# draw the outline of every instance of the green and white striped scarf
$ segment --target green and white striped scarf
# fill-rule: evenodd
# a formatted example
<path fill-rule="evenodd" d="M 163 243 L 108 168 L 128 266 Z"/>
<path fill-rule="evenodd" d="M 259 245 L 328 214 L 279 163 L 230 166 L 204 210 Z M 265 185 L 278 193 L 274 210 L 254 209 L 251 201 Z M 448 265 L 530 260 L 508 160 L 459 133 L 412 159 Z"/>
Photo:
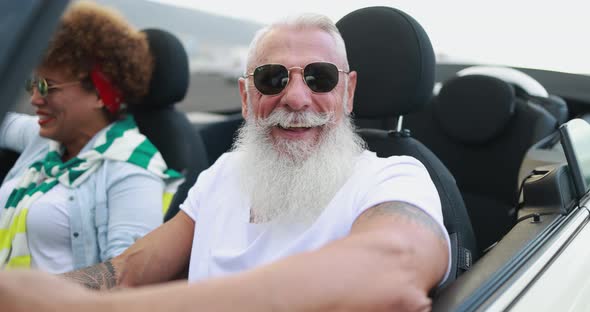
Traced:
<path fill-rule="evenodd" d="M 82 153 L 64 163 L 61 159 L 62 146 L 54 141 L 50 141 L 49 151 L 44 160 L 33 163 L 27 170 L 22 178 L 10 195 L 0 220 L 0 269 L 29 268 L 31 263 L 31 257 L 27 241 L 27 232 L 26 223 L 27 213 L 32 203 L 59 183 L 70 188 L 75 188 L 83 182 L 100 167 L 105 159 L 129 162 L 146 169 L 167 181 L 167 188 L 165 192 L 175 191 L 181 180 L 182 175 L 174 170 L 168 169 L 161 155 L 153 144 L 143 135 L 139 131 L 132 116 L 128 116 L 123 120 L 114 123 L 96 139 L 93 149 Z"/>

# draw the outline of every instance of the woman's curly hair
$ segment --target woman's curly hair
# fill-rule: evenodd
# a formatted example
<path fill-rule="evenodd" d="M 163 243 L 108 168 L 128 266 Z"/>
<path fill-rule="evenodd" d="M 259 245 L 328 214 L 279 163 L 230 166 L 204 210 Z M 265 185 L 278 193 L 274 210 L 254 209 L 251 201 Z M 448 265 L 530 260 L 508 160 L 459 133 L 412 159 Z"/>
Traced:
<path fill-rule="evenodd" d="M 123 95 L 124 101 L 128 103 L 136 103 L 147 94 L 153 69 L 153 60 L 145 34 L 136 30 L 119 14 L 115 11 L 87 1 L 81 1 L 75 3 L 65 12 L 51 41 L 40 67 L 64 70 L 73 77 L 84 80 L 89 81 L 89 74 L 95 64 L 99 64 L 103 73 L 107 76 L 113 85 L 120 89 Z"/>

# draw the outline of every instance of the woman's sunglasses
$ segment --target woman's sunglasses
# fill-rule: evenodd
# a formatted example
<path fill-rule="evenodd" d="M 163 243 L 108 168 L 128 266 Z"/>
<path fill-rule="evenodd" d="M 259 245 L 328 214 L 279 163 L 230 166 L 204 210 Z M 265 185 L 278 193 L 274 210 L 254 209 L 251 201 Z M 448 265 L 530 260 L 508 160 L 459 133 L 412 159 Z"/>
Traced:
<path fill-rule="evenodd" d="M 35 87 L 41 96 L 42 97 L 46 97 L 52 89 L 57 89 L 76 84 L 80 83 L 80 81 L 68 82 L 67 83 L 55 84 L 50 85 L 45 78 L 41 77 L 33 77 L 25 81 L 25 90 L 31 95 L 33 95 Z"/>
<path fill-rule="evenodd" d="M 324 62 L 315 62 L 307 65 L 303 68 L 299 67 L 295 67 L 287 68 L 280 64 L 267 64 L 256 67 L 253 72 L 245 75 L 244 78 L 252 76 L 254 81 L 254 85 L 259 92 L 265 95 L 275 95 L 280 93 L 288 84 L 291 70 L 300 70 L 305 84 L 314 92 L 321 93 L 331 92 L 338 84 L 340 72 L 348 74 L 350 72 L 339 69 L 335 64 Z"/>

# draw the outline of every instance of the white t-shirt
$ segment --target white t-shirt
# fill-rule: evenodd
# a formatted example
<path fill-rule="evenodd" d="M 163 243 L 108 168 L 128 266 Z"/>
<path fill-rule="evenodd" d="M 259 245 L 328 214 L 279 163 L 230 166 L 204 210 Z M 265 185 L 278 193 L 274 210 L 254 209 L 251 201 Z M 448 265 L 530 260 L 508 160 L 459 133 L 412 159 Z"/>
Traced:
<path fill-rule="evenodd" d="M 351 176 L 312 225 L 293 224 L 288 226 L 272 224 L 250 224 L 250 210 L 249 199 L 241 190 L 239 183 L 237 153 L 226 153 L 210 168 L 202 173 L 190 191 L 186 200 L 180 208 L 196 221 L 189 271 L 189 280 L 194 281 L 231 274 L 249 269 L 298 253 L 317 249 L 348 234 L 356 218 L 367 209 L 384 202 L 393 201 L 407 202 L 422 209 L 436 220 L 447 237 L 449 252 L 449 265 L 444 280 L 450 272 L 450 241 L 443 224 L 442 213 L 438 193 L 426 170 L 420 162 L 413 158 L 404 156 L 400 157 L 379 158 L 373 152 L 365 151 L 359 157 Z"/>
<path fill-rule="evenodd" d="M 28 211 L 26 223 L 27 225 L 27 240 L 31 255 L 31 267 L 39 269 L 50 273 L 62 273 L 74 270 L 74 264 L 70 233 L 70 211 L 75 203 L 70 199 L 73 195 L 73 190 L 59 184 L 49 190 L 48 192 L 32 203 Z M 17 177 L 5 182 L 0 189 L 0 207 L 4 207 L 10 194 L 22 177 Z"/>

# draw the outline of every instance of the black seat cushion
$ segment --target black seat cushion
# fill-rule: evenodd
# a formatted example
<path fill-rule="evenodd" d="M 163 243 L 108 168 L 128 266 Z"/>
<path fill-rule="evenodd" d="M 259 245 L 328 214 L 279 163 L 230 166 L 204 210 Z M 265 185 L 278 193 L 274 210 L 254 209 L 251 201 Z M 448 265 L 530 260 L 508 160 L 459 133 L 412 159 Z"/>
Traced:
<path fill-rule="evenodd" d="M 154 57 L 155 65 L 148 95 L 138 104 L 130 107 L 130 112 L 134 115 L 140 131 L 149 138 L 158 149 L 169 167 L 183 173 L 185 177 L 185 181 L 179 188 L 174 196 L 164 219 L 168 220 L 178 212 L 179 206 L 185 199 L 188 191 L 195 181 L 199 173 L 208 167 L 208 161 L 204 144 L 201 137 L 195 130 L 185 114 L 176 110 L 174 105 L 183 99 L 187 92 L 189 75 L 188 57 L 180 41 L 171 33 L 158 29 L 146 29 L 146 33 L 151 51 Z"/>
<path fill-rule="evenodd" d="M 208 124 L 201 126 L 198 130 L 207 148 L 207 154 L 210 166 L 224 153 L 230 150 L 236 137 L 239 127 L 243 124 L 244 120 L 240 112 L 227 116 L 227 118 L 221 121 Z"/>
<path fill-rule="evenodd" d="M 498 135 L 504 128 L 514 113 L 515 105 L 515 95 L 514 90 L 508 83 L 493 77 L 478 75 L 471 75 L 467 76 L 456 77 L 448 81 L 440 91 L 438 99 L 434 104 L 435 115 L 441 127 L 452 139 L 465 144 L 482 144 Z"/>
<path fill-rule="evenodd" d="M 174 105 L 184 99 L 188 89 L 190 75 L 188 57 L 181 42 L 172 34 L 166 31 L 159 29 L 144 29 L 143 32 L 147 35 L 149 42 L 150 50 L 154 56 L 155 65 L 148 93 L 144 100 L 140 105 L 140 109 L 150 108 L 155 109 Z"/>
<path fill-rule="evenodd" d="M 421 161 L 429 173 L 431 178 L 437 189 L 441 202 L 444 224 L 452 240 L 452 248 L 454 265 L 452 269 L 451 276 L 452 278 L 469 269 L 472 262 L 478 259 L 479 253 L 474 232 L 471 225 L 470 218 L 465 207 L 464 201 L 457 187 L 454 177 L 444 164 L 431 151 L 418 141 L 410 137 L 399 136 L 394 133 L 377 129 L 359 129 L 358 132 L 365 141 L 371 151 L 375 151 L 379 157 L 388 157 L 394 155 L 409 155 Z"/>
<path fill-rule="evenodd" d="M 566 101 L 562 98 L 556 95 L 549 94 L 547 98 L 535 97 L 530 100 L 538 104 L 545 109 L 556 118 L 558 125 L 565 123 L 569 118 L 569 110 Z"/>
<path fill-rule="evenodd" d="M 434 72 L 435 58 L 431 43 L 426 33 L 417 21 L 402 11 L 388 7 L 368 7 L 350 13 L 336 23 L 347 45 L 346 49 L 351 69 L 357 71 L 358 75 L 357 87 L 355 94 L 353 111 L 357 118 L 382 118 L 403 115 L 420 109 L 430 97 L 434 81 Z"/>
<path fill-rule="evenodd" d="M 555 131 L 556 121 L 554 117 L 542 108 L 529 101 L 517 97 L 514 101 L 514 111 L 501 129 L 481 128 L 487 131 L 482 135 L 449 133 L 449 125 L 445 126 L 440 122 L 444 117 L 438 116 L 441 112 L 445 113 L 445 106 L 436 98 L 422 111 L 406 116 L 405 123 L 411 127 L 413 135 L 431 149 L 447 167 L 455 178 L 463 196 L 477 239 L 478 246 L 483 249 L 498 241 L 514 223 L 513 211 L 518 191 L 518 172 L 527 148 Z M 496 105 L 489 100 L 470 104 L 477 107 L 484 105 Z M 464 113 L 459 122 L 464 122 L 472 117 Z M 486 144 L 474 144 L 476 138 Z M 464 89 L 464 93 L 472 93 L 472 89 Z M 479 111 L 474 109 L 473 114 L 480 115 Z M 447 99 L 444 103 L 452 104 Z M 455 95 L 461 99 L 460 94 Z M 487 111 L 482 107 L 481 111 Z"/>
<path fill-rule="evenodd" d="M 141 111 L 134 114 L 139 128 L 142 133 L 148 137 L 161 153 L 168 167 L 183 173 L 185 176 L 185 182 L 179 188 L 174 196 L 164 220 L 168 220 L 178 212 L 179 205 L 184 201 L 190 188 L 194 184 L 199 173 L 208 167 L 208 160 L 204 143 L 200 135 L 196 132 L 184 113 L 175 110 L 174 107 L 167 107 L 151 111 Z"/>

